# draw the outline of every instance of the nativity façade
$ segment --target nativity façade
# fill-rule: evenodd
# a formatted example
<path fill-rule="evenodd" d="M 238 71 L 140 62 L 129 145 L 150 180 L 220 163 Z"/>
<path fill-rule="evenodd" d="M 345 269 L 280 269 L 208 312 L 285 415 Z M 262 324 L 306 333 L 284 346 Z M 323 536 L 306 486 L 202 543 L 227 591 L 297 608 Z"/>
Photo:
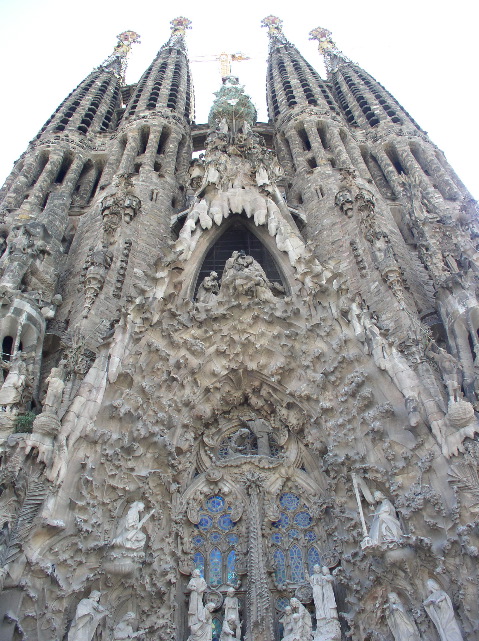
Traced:
<path fill-rule="evenodd" d="M 114 641 L 137 638 L 146 641 L 457 641 L 478 639 L 479 387 L 478 219 L 472 198 L 435 145 L 389 92 L 337 48 L 326 28 L 312 30 L 328 72 L 324 80 L 285 37 L 278 17 L 263 20 L 270 42 L 267 76 L 268 123 L 257 122 L 255 107 L 227 66 L 207 124 L 193 122 L 193 90 L 185 42 L 188 19 L 173 20 L 171 36 L 136 85 L 124 85 L 126 57 L 138 34 L 124 31 L 112 55 L 73 90 L 20 157 L 0 194 L 0 341 L 2 345 L 0 404 L 0 638 L 4 641 Z"/>

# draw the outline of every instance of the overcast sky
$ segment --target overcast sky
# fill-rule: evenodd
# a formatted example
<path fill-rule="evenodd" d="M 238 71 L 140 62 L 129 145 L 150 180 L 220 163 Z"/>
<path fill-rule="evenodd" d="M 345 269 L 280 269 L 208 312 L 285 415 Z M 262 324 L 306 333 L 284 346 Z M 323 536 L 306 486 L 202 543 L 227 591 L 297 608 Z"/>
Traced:
<path fill-rule="evenodd" d="M 347 56 L 362 66 L 390 91 L 445 153 L 449 161 L 475 197 L 479 197 L 479 178 L 477 156 L 479 144 L 477 56 L 478 5 L 470 0 L 446 3 L 436 0 L 402 0 L 398 2 L 366 2 L 347 0 L 324 2 L 300 0 L 267 2 L 247 0 L 237 3 L 183 0 L 167 3 L 149 0 L 84 0 L 67 3 L 62 0 L 0 0 L 0 48 L 2 56 L 0 116 L 2 131 L 0 154 L 0 185 L 11 170 L 12 165 L 61 101 L 88 73 L 111 53 L 118 33 L 127 29 L 136 30 L 141 36 L 142 44 L 134 46 L 129 59 L 127 83 L 137 82 L 159 48 L 169 37 L 169 20 L 183 14 L 194 22 L 187 36 L 196 97 L 196 123 L 206 122 L 214 91 L 220 87 L 219 65 L 214 62 L 194 62 L 202 56 L 240 52 L 252 57 L 250 61 L 234 63 L 233 72 L 240 77 L 257 108 L 259 120 L 267 120 L 265 93 L 267 34 L 260 26 L 261 19 L 270 14 L 276 15 L 284 21 L 284 34 L 324 77 L 323 65 L 315 42 L 308 41 L 308 32 L 316 26 L 329 27 L 337 44 Z"/>

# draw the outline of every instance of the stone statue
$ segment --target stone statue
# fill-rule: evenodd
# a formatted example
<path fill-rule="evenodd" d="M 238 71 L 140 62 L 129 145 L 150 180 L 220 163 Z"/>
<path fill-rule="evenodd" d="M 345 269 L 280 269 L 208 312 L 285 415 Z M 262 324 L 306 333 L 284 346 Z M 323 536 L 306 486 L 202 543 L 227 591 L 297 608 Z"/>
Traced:
<path fill-rule="evenodd" d="M 205 607 L 201 606 L 201 611 L 195 620 L 190 619 L 190 613 L 189 615 L 190 635 L 187 641 L 211 641 L 212 639 L 213 628 L 212 621 L 212 614 L 211 614 L 215 607 L 214 603 L 207 603 Z"/>
<path fill-rule="evenodd" d="M 402 602 L 396 593 L 392 592 L 388 594 L 388 602 L 385 607 L 386 611 L 386 618 L 390 629 L 394 637 L 395 641 L 420 641 L 421 637 L 415 623 L 411 617 L 406 611 Z"/>
<path fill-rule="evenodd" d="M 461 388 L 462 380 L 462 367 L 458 360 L 456 359 L 444 349 L 437 347 L 438 352 L 436 353 L 430 349 L 426 352 L 427 356 L 433 358 L 437 364 L 441 373 L 444 383 L 447 388 L 450 400 L 457 402 L 462 398 Z"/>
<path fill-rule="evenodd" d="M 240 629 L 234 616 L 226 617 L 226 614 L 223 621 L 222 630 L 220 636 L 220 641 L 234 641 L 238 638 L 237 635 L 240 634 Z"/>
<path fill-rule="evenodd" d="M 281 641 L 290 641 L 293 637 L 292 638 L 293 632 L 293 612 L 291 606 L 286 606 L 283 617 L 280 621 L 283 626 L 283 636 Z"/>
<path fill-rule="evenodd" d="M 0 406 L 7 412 L 15 411 L 22 400 L 23 394 L 27 384 L 27 367 L 25 361 L 25 355 L 19 350 L 14 356 L 10 366 L 9 372 L 0 390 Z"/>
<path fill-rule="evenodd" d="M 424 602 L 424 606 L 429 616 L 433 622 L 438 632 L 441 641 L 464 641 L 456 620 L 451 599 L 446 592 L 442 590 L 437 582 L 433 579 L 429 579 L 426 584 L 430 594 Z"/>
<path fill-rule="evenodd" d="M 225 267 L 221 281 L 221 290 L 220 294 L 222 298 L 234 298 L 238 296 L 243 296 L 269 302 L 274 302 L 275 298 L 271 291 L 271 285 L 268 280 L 264 271 L 257 261 L 252 257 L 246 255 L 243 251 L 239 252 L 235 251 L 232 255 L 226 262 Z"/>
<path fill-rule="evenodd" d="M 292 641 L 310 641 L 312 638 L 312 622 L 310 613 L 297 598 L 291 598 L 290 603 L 293 612 L 292 617 Z"/>
<path fill-rule="evenodd" d="M 146 539 L 146 535 L 141 530 L 142 526 L 153 513 L 153 511 L 140 520 L 140 512 L 144 510 L 144 504 L 140 501 L 135 501 L 129 508 L 127 514 L 120 522 L 118 529 L 118 535 L 112 540 L 112 545 L 130 549 L 134 551 L 143 549 Z"/>
<path fill-rule="evenodd" d="M 324 619 L 338 618 L 336 602 L 332 586 L 334 580 L 328 567 L 322 567 L 315 565 L 313 569 L 313 575 L 306 577 L 310 584 L 313 590 L 313 597 L 316 613 L 316 617 L 317 621 Z"/>
<path fill-rule="evenodd" d="M 46 395 L 43 404 L 43 412 L 57 415 L 57 414 L 62 402 L 64 388 L 65 386 L 64 377 L 63 362 L 61 362 L 58 367 L 53 367 L 46 381 L 48 384 Z"/>
<path fill-rule="evenodd" d="M 212 271 L 209 275 L 204 278 L 198 289 L 197 296 L 196 298 L 198 303 L 209 304 L 215 302 L 217 294 L 219 293 L 218 277 L 216 272 Z"/>
<path fill-rule="evenodd" d="M 329 568 L 325 566 L 321 568 L 318 564 L 313 567 L 313 576 L 306 575 L 306 578 L 309 582 L 313 591 L 313 598 L 316 612 L 317 626 L 314 639 L 324 641 L 335 639 L 340 639 L 340 628 L 338 618 L 337 607 L 332 585 L 334 580 L 330 572 Z"/>
<path fill-rule="evenodd" d="M 234 636 L 239 639 L 241 635 L 241 625 L 239 613 L 239 603 L 238 599 L 235 595 L 235 591 L 233 587 L 229 587 L 227 591 L 227 595 L 224 602 L 224 621 L 228 623 L 228 627 L 232 630 L 234 630 Z M 234 626 L 231 624 L 234 620 Z M 224 629 L 224 623 L 223 625 L 223 631 Z"/>
<path fill-rule="evenodd" d="M 400 523 L 397 517 L 396 511 L 391 501 L 384 496 L 380 491 L 376 491 L 373 496 L 379 507 L 374 513 L 369 536 L 371 540 L 372 545 L 380 545 L 399 541 L 403 534 Z"/>
<path fill-rule="evenodd" d="M 101 593 L 98 591 L 92 591 L 89 597 L 82 599 L 77 606 L 75 615 L 70 628 L 67 639 L 69 641 L 91 641 L 100 621 L 108 615 L 108 611 L 99 604 Z"/>
<path fill-rule="evenodd" d="M 127 612 L 116 627 L 113 632 L 113 641 L 124 641 L 137 638 L 146 632 L 146 630 L 141 630 L 134 632 L 130 622 L 135 619 L 135 614 L 132 612 Z"/>
<path fill-rule="evenodd" d="M 188 623 L 191 628 L 194 624 L 203 619 L 204 614 L 203 595 L 207 588 L 206 582 L 198 569 L 193 570 L 191 578 L 188 584 L 187 589 L 191 592 L 189 601 L 188 616 Z"/>

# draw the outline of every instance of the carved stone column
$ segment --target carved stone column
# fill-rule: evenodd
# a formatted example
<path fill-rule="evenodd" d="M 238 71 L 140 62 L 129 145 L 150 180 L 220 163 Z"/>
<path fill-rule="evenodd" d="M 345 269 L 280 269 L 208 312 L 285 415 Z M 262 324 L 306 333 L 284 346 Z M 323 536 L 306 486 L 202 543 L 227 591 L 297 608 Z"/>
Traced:
<path fill-rule="evenodd" d="M 253 472 L 248 472 L 244 478 L 244 483 L 250 498 L 248 512 L 248 569 L 247 608 L 247 618 L 246 641 L 274 641 L 273 626 L 271 595 L 269 589 L 261 530 L 262 518 L 262 501 L 261 497 L 263 482 L 262 476 Z"/>

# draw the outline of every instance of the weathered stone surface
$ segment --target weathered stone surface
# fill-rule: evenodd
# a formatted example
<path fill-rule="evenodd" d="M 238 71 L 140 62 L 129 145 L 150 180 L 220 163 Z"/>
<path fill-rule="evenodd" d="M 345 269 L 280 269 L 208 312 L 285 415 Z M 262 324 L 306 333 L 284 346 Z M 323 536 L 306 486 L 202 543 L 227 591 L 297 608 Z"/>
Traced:
<path fill-rule="evenodd" d="M 172 35 L 136 86 L 121 87 L 126 52 L 138 34 L 125 31 L 111 57 L 82 81 L 30 145 L 2 191 L 0 243 L 0 339 L 2 343 L 0 411 L 0 639 L 92 641 L 140 638 L 146 641 L 251 641 L 477 639 L 479 477 L 478 410 L 479 306 L 477 295 L 479 227 L 473 201 L 433 143 L 385 89 L 338 50 L 326 29 L 312 30 L 326 61 L 328 80 L 321 79 L 283 34 L 278 17 L 264 19 L 270 38 L 267 91 L 271 123 L 254 123 L 255 109 L 235 78 L 226 78 L 207 125 L 192 125 L 192 91 L 185 46 L 186 17 L 172 21 Z"/>

